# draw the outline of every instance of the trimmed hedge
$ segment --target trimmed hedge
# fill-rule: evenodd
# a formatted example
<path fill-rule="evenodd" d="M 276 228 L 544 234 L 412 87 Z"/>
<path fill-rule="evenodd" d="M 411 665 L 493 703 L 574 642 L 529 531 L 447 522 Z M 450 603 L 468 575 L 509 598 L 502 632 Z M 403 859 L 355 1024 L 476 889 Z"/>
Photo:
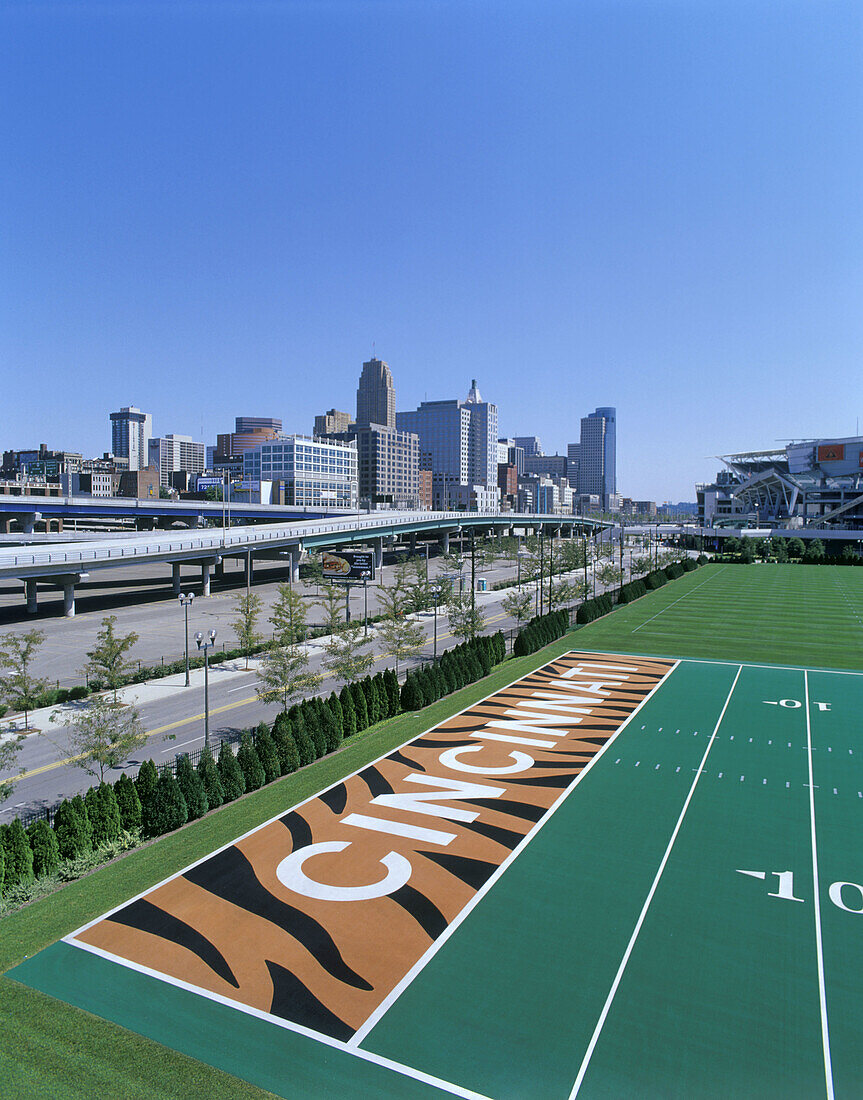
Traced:
<path fill-rule="evenodd" d="M 570 621 L 569 610 L 561 609 L 531 619 L 519 633 L 514 644 L 513 651 L 514 656 L 524 656 L 532 653 L 558 639 L 565 633 L 569 626 Z"/>
<path fill-rule="evenodd" d="M 604 593 L 594 598 L 586 601 L 580 605 L 577 614 L 577 622 L 580 624 L 587 624 L 597 619 L 610 612 L 613 608 L 613 600 L 610 593 Z"/>

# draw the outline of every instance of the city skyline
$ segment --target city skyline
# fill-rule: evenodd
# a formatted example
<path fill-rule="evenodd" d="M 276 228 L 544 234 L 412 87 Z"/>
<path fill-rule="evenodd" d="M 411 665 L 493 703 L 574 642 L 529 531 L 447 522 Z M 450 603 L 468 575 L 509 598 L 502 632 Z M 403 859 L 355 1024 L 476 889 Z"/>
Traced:
<path fill-rule="evenodd" d="M 104 411 L 135 403 L 152 414 L 157 430 L 213 441 L 237 408 L 274 409 L 291 430 L 305 430 L 325 407 L 350 407 L 358 361 L 381 356 L 397 375 L 400 408 L 460 395 L 471 376 L 500 410 L 500 435 L 539 434 L 546 450 L 564 453 L 587 409 L 613 405 L 621 418 L 617 488 L 637 498 L 692 500 L 695 483 L 714 477 L 717 455 L 787 439 L 856 435 L 860 393 L 863 183 L 859 5 L 849 3 L 511 4 L 489 11 L 469 5 L 368 5 L 25 4 L 12 1 L 2 9 L 5 176 L 1 217 L 9 261 L 0 273 L 0 356 L 7 382 L 0 419 L 2 446 L 106 451 Z M 367 80 L 369 56 L 387 58 L 376 80 Z"/>

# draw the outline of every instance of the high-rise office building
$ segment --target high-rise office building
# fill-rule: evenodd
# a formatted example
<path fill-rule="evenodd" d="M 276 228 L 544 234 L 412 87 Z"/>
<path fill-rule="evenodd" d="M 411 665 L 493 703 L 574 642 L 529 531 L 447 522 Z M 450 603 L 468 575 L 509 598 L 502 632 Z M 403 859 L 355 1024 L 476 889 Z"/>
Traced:
<path fill-rule="evenodd" d="M 347 432 L 352 422 L 350 414 L 333 408 L 321 415 L 315 416 L 314 427 L 314 437 L 322 437 Z"/>
<path fill-rule="evenodd" d="M 420 466 L 432 470 L 434 508 L 448 508 L 453 492 L 464 500 L 464 493 L 456 492 L 459 486 L 497 488 L 497 447 L 498 413 L 496 405 L 482 401 L 474 379 L 467 400 L 423 401 L 415 411 L 399 412 L 396 418 L 398 429 L 415 433 L 419 436 Z"/>
<path fill-rule="evenodd" d="M 357 392 L 357 411 L 356 422 L 358 426 L 363 427 L 375 424 L 390 428 L 396 428 L 396 399 L 392 375 L 386 362 L 374 358 L 364 363 Z"/>
<path fill-rule="evenodd" d="M 522 449 L 525 457 L 542 455 L 542 449 L 539 437 L 515 437 L 513 441 L 515 446 Z"/>
<path fill-rule="evenodd" d="M 612 407 L 598 407 L 594 412 L 581 419 L 581 437 L 579 453 L 580 464 L 579 473 L 579 494 L 599 495 L 603 507 L 608 507 L 610 497 L 616 493 L 616 409 Z"/>
<path fill-rule="evenodd" d="M 578 493 L 581 451 L 581 447 L 580 443 L 569 443 L 567 447 L 567 474 L 569 486 Z"/>
<path fill-rule="evenodd" d="M 190 474 L 202 474 L 205 466 L 205 443 L 192 441 L 191 437 L 171 433 L 163 437 L 151 439 L 148 446 L 148 464 L 158 469 L 160 485 L 167 487 L 171 486 L 171 475 L 175 472 L 184 471 Z"/>
<path fill-rule="evenodd" d="M 151 414 L 144 413 L 136 407 L 126 407 L 110 414 L 112 433 L 112 451 L 114 455 L 127 459 L 129 471 L 145 468 L 148 464 L 149 443 L 152 435 L 152 419 Z"/>
<path fill-rule="evenodd" d="M 265 431 L 272 433 L 270 437 L 281 433 L 282 427 L 282 420 L 278 418 L 260 417 L 235 417 L 235 433 L 241 434 L 259 431 Z"/>

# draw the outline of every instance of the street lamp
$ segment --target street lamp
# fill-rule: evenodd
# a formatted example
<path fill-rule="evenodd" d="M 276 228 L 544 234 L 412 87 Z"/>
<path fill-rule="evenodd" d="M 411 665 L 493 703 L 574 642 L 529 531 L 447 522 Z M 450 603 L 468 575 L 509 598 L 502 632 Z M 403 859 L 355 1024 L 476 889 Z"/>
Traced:
<path fill-rule="evenodd" d="M 215 629 L 210 629 L 207 642 L 201 632 L 196 633 L 195 638 L 198 649 L 204 653 L 205 666 L 205 749 L 209 749 L 209 713 L 208 690 L 208 650 L 214 646 L 217 633 Z"/>
<path fill-rule="evenodd" d="M 521 569 L 522 559 L 530 557 L 530 553 L 524 548 L 520 548 L 517 552 L 517 587 L 521 589 Z"/>
<path fill-rule="evenodd" d="M 189 659 L 189 609 L 194 598 L 194 593 L 190 593 L 186 594 L 180 593 L 178 597 L 180 605 L 184 607 L 185 615 L 185 686 L 190 686 Z"/>

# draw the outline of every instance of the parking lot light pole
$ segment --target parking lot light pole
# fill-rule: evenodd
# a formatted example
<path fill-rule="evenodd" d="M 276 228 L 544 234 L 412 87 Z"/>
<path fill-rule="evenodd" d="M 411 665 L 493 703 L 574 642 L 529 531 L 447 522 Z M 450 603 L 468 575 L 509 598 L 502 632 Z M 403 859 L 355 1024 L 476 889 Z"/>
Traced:
<path fill-rule="evenodd" d="M 215 629 L 211 629 L 209 633 L 207 642 L 201 632 L 196 633 L 195 638 L 199 651 L 203 651 L 205 663 L 205 736 L 205 749 L 209 749 L 209 712 L 208 689 L 208 650 L 214 646 L 217 633 Z"/>
<path fill-rule="evenodd" d="M 190 684 L 189 653 L 189 609 L 194 598 L 194 593 L 190 593 L 186 594 L 180 593 L 178 598 L 180 605 L 184 606 L 185 616 L 185 685 L 187 688 Z"/>

